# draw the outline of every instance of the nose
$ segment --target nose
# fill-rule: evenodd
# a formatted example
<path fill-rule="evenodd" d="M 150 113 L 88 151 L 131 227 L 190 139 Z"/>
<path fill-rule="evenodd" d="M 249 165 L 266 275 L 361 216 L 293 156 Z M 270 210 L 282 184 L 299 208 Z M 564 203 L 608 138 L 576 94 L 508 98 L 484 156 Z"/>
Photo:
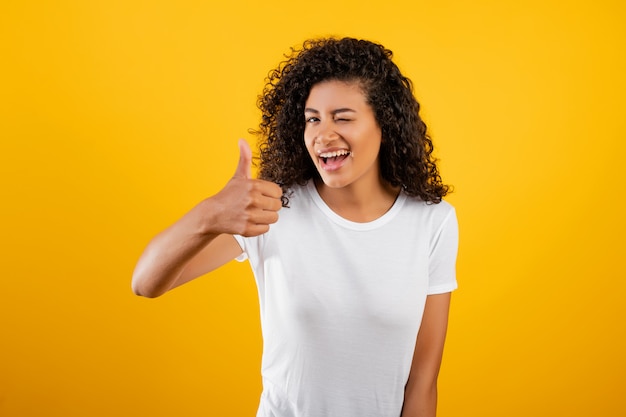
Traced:
<path fill-rule="evenodd" d="M 319 130 L 316 133 L 314 140 L 317 143 L 321 145 L 326 145 L 333 142 L 334 140 L 338 139 L 339 135 L 334 130 L 331 126 L 325 125 L 327 126 L 320 126 Z"/>

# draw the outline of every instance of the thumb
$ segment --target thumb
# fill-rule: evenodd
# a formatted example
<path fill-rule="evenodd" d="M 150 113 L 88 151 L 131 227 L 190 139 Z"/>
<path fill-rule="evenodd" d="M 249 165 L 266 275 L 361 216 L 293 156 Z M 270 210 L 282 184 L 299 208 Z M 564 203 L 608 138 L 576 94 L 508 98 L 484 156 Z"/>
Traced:
<path fill-rule="evenodd" d="M 251 178 L 251 167 L 252 153 L 249 144 L 243 139 L 239 139 L 239 143 L 240 157 L 237 168 L 235 172 L 234 177 L 244 178 L 248 179 Z"/>

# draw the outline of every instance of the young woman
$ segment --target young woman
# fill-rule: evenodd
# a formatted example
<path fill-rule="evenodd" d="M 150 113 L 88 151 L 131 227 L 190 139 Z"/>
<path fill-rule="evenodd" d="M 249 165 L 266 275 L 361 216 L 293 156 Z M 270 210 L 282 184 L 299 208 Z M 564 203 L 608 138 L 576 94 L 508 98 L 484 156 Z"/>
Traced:
<path fill-rule="evenodd" d="M 442 200 L 449 188 L 443 185 L 432 153 L 433 147 L 408 80 L 391 60 L 392 53 L 379 44 L 347 38 L 307 41 L 273 72 L 258 103 L 263 115 L 260 127 L 260 179 L 250 178 L 251 151 L 245 141 L 240 141 L 240 161 L 234 176 L 219 193 L 206 199 L 150 242 L 133 273 L 133 290 L 138 294 L 152 298 L 234 260 L 249 260 L 258 286 L 264 344 L 262 364 L 263 389 L 257 417 L 297 417 L 436 416 L 437 378 L 441 362 L 448 319 L 450 292 L 456 288 L 455 268 L 458 237 L 455 209 Z"/>

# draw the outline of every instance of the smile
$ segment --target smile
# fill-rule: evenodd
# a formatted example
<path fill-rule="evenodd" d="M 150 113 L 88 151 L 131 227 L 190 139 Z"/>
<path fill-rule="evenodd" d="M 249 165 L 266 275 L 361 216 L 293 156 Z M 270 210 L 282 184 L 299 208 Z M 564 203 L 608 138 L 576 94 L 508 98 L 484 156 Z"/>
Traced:
<path fill-rule="evenodd" d="M 318 155 L 320 160 L 320 164 L 321 168 L 327 171 L 333 171 L 338 169 L 342 166 L 344 161 L 353 153 L 347 150 L 335 150 L 337 151 L 323 152 Z"/>
<path fill-rule="evenodd" d="M 324 164 L 328 163 L 330 159 L 331 160 L 342 160 L 344 159 L 351 154 L 351 152 L 347 150 L 337 150 L 339 151 L 326 152 L 320 153 L 319 156 L 322 160 Z"/>

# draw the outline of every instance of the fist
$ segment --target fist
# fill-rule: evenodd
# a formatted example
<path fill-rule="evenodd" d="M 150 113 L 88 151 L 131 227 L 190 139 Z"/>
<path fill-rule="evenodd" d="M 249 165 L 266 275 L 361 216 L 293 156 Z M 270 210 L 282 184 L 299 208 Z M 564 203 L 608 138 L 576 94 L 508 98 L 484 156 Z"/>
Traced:
<path fill-rule="evenodd" d="M 210 199 L 214 205 L 217 216 L 214 226 L 216 232 L 241 235 L 250 237 L 259 235 L 268 231 L 270 226 L 278 220 L 278 212 L 282 206 L 282 188 L 276 184 L 268 181 L 251 178 L 252 153 L 248 144 L 245 140 L 239 139 L 240 158 L 236 170 L 232 178 L 221 191 Z"/>

